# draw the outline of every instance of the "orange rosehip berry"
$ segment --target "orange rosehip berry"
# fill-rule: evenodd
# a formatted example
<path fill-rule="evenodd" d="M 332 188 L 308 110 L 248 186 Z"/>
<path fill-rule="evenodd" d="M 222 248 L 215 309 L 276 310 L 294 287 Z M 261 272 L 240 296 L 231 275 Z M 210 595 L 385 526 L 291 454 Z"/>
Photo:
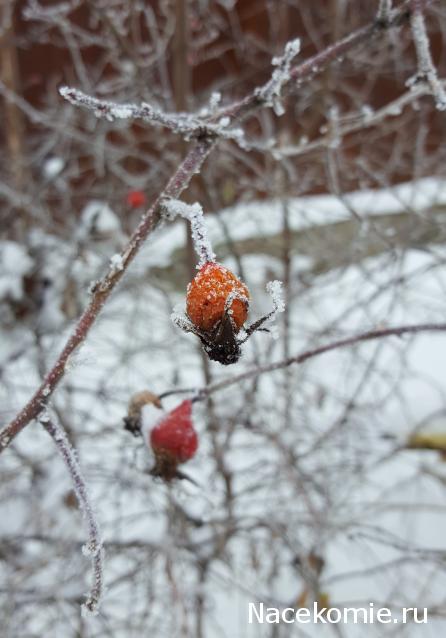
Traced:
<path fill-rule="evenodd" d="M 234 291 L 249 300 L 249 292 L 247 286 L 243 283 L 227 268 L 215 262 L 206 262 L 199 270 L 192 282 L 188 285 L 186 303 L 186 309 L 188 317 L 197 328 L 206 332 L 210 332 L 223 317 L 226 301 L 229 294 Z M 234 298 L 230 307 L 231 314 L 237 332 L 241 329 L 247 318 L 249 304 L 238 298 Z"/>

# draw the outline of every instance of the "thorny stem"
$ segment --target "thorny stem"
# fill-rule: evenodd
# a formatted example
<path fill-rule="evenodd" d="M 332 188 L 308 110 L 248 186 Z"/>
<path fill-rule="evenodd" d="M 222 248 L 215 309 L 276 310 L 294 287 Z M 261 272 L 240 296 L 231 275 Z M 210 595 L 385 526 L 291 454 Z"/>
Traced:
<path fill-rule="evenodd" d="M 122 267 L 117 268 L 112 264 L 106 275 L 95 285 L 90 303 L 85 310 L 55 363 L 36 392 L 14 419 L 0 433 L 0 454 L 23 429 L 42 412 L 53 392 L 62 378 L 71 356 L 84 341 L 110 295 L 148 236 L 161 220 L 160 203 L 165 198 L 177 198 L 186 189 L 194 173 L 198 172 L 216 143 L 216 137 L 205 131 L 202 138 L 198 138 L 174 174 L 165 188 L 142 218 L 138 226 L 121 254 Z M 407 0 L 393 15 L 386 25 L 376 21 L 356 31 L 291 69 L 289 76 L 288 85 L 299 86 L 304 80 L 308 80 L 324 70 L 327 66 L 353 49 L 387 28 L 400 25 L 410 19 L 413 0 Z M 219 121 L 221 117 L 226 116 L 233 122 L 265 105 L 261 90 L 257 89 L 245 98 L 218 112 L 211 120 Z M 417 0 L 420 7 L 425 8 L 434 0 Z"/>
<path fill-rule="evenodd" d="M 88 542 L 84 547 L 84 554 L 91 557 L 93 572 L 93 583 L 84 606 L 87 611 L 93 614 L 98 612 L 103 592 L 103 565 L 104 551 L 99 526 L 89 497 L 88 490 L 79 465 L 76 454 L 69 442 L 66 433 L 60 425 L 42 418 L 41 423 L 53 440 L 66 466 L 71 477 L 75 493 L 82 513 L 87 522 L 88 530 Z"/>

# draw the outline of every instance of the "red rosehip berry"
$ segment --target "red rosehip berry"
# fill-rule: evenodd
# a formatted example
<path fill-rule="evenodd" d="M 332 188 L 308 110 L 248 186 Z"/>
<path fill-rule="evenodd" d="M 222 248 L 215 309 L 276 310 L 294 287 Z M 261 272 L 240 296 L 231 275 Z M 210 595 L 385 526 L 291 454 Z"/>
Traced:
<path fill-rule="evenodd" d="M 146 204 L 146 196 L 144 192 L 139 190 L 133 190 L 128 192 L 126 200 L 128 206 L 134 209 L 142 207 Z"/>
<path fill-rule="evenodd" d="M 227 268 L 215 262 L 206 262 L 199 270 L 197 274 L 188 287 L 186 301 L 186 311 L 189 318 L 198 329 L 205 332 L 210 332 L 223 317 L 227 298 L 230 293 L 235 292 L 249 301 L 249 292 L 247 286 L 242 282 Z M 236 297 L 229 308 L 236 332 L 241 329 L 246 320 L 248 311 L 248 303 Z"/>
<path fill-rule="evenodd" d="M 198 447 L 198 437 L 192 422 L 192 400 L 186 400 L 162 418 L 153 428 L 150 433 L 150 443 L 156 459 L 156 467 L 153 474 L 161 476 L 166 480 L 170 480 L 176 476 L 178 464 L 184 463 L 193 458 Z"/>

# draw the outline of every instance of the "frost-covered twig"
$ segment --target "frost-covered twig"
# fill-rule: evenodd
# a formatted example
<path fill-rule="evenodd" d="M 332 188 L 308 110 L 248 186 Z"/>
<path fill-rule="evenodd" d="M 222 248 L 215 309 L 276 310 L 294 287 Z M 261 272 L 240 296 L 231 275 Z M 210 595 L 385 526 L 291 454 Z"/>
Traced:
<path fill-rule="evenodd" d="M 93 97 L 77 89 L 64 86 L 59 89 L 61 96 L 74 105 L 92 110 L 96 117 L 104 117 L 111 122 L 117 119 L 140 119 L 153 125 L 162 126 L 182 135 L 187 140 L 199 136 L 216 136 L 234 140 L 243 144 L 243 132 L 239 129 L 229 129 L 230 119 L 221 117 L 217 122 L 211 123 L 193 114 L 183 113 L 167 113 L 146 103 L 139 105 L 128 103 L 119 104 Z"/>
<path fill-rule="evenodd" d="M 82 2 L 82 0 L 69 0 L 59 3 L 55 6 L 42 6 L 35 0 L 29 0 L 23 10 L 23 16 L 28 20 L 43 20 L 51 23 L 58 18 L 64 17 L 77 8 Z"/>
<path fill-rule="evenodd" d="M 392 0 L 380 0 L 379 5 L 377 16 L 377 20 L 385 25 L 387 24 L 390 18 L 392 7 Z"/>
<path fill-rule="evenodd" d="M 83 547 L 83 554 L 91 558 L 93 570 L 93 583 L 84 606 L 85 611 L 94 614 L 98 613 L 104 586 L 103 569 L 104 549 L 99 527 L 90 499 L 86 483 L 83 477 L 76 454 L 68 440 L 66 433 L 60 425 L 53 422 L 43 415 L 40 422 L 54 441 L 71 477 L 75 493 L 83 516 L 86 521 L 88 529 L 88 541 Z"/>
<path fill-rule="evenodd" d="M 384 106 L 376 110 L 365 108 L 358 115 L 349 114 L 344 117 L 339 119 L 337 132 L 340 141 L 345 136 L 378 125 L 388 118 L 396 117 L 400 116 L 404 108 L 421 97 L 430 94 L 430 89 L 424 84 L 420 84 Z M 332 142 L 332 132 L 328 131 L 327 133 L 316 139 L 311 141 L 304 140 L 298 145 L 275 147 L 269 149 L 275 159 L 279 160 L 285 157 L 297 156 L 313 152 L 321 149 L 328 148 Z M 441 85 L 446 88 L 446 83 L 444 80 Z M 323 128 L 320 132 L 324 132 Z"/>
<path fill-rule="evenodd" d="M 322 73 L 329 65 L 336 61 L 340 61 L 346 54 L 378 35 L 385 30 L 400 26 L 409 21 L 411 10 L 411 0 L 406 0 L 396 9 L 392 11 L 390 18 L 386 24 L 376 20 L 360 28 L 314 55 L 303 62 L 290 68 L 286 86 L 281 87 L 282 95 L 286 87 L 290 90 L 300 86 L 302 82 Z M 226 116 L 241 119 L 258 107 L 265 105 L 262 89 L 269 85 L 269 81 L 262 87 L 255 89 L 250 95 L 219 110 L 215 117 L 221 118 Z M 424 8 L 434 0 L 420 0 Z"/>
<path fill-rule="evenodd" d="M 271 64 L 277 68 L 273 72 L 269 81 L 263 86 L 255 90 L 257 96 L 263 101 L 266 106 L 272 106 L 277 116 L 282 115 L 284 110 L 281 99 L 282 88 L 289 82 L 290 76 L 291 64 L 294 58 L 298 55 L 301 46 L 300 39 L 297 38 L 288 42 L 285 47 L 283 55 L 279 57 L 274 57 Z"/>
<path fill-rule="evenodd" d="M 435 100 L 436 106 L 438 110 L 446 110 L 446 92 L 438 77 L 437 71 L 433 63 L 424 17 L 420 0 L 412 0 L 411 25 L 413 39 L 417 53 L 418 65 L 418 70 L 417 74 L 408 80 L 407 85 L 412 86 L 418 82 L 425 81 L 428 85 Z"/>
<path fill-rule="evenodd" d="M 162 206 L 166 213 L 166 216 L 171 220 L 178 216 L 180 216 L 190 221 L 192 236 L 195 248 L 199 258 L 199 268 L 206 262 L 215 261 L 215 253 L 213 252 L 211 243 L 208 237 L 207 231 L 204 220 L 203 210 L 200 204 L 196 203 L 189 205 L 179 200 L 167 199 L 162 202 Z"/>
<path fill-rule="evenodd" d="M 201 130 L 206 125 L 202 120 L 186 113 L 166 113 L 146 103 L 138 105 L 128 103 L 120 104 L 100 99 L 90 96 L 79 90 L 64 86 L 59 89 L 60 94 L 73 105 L 91 110 L 98 117 L 104 117 L 110 121 L 117 119 L 141 119 L 152 124 L 160 125 L 170 129 L 175 132 L 192 134 Z"/>

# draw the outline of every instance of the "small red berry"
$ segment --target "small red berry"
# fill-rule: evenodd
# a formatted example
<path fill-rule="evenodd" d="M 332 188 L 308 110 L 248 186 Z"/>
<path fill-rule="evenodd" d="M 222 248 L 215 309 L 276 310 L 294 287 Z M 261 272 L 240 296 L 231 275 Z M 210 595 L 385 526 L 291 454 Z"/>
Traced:
<path fill-rule="evenodd" d="M 186 302 L 186 309 L 188 317 L 197 328 L 206 332 L 210 332 L 223 317 L 226 301 L 229 294 L 234 291 L 249 301 L 249 292 L 247 286 L 242 282 L 227 268 L 215 262 L 206 262 L 199 270 L 192 282 L 188 286 Z M 236 297 L 230 307 L 231 315 L 237 332 L 241 329 L 246 320 L 248 311 L 248 303 Z"/>
<path fill-rule="evenodd" d="M 178 464 L 186 462 L 193 458 L 198 447 L 198 437 L 192 422 L 192 402 L 189 400 L 185 400 L 172 411 L 162 418 L 153 428 L 150 433 L 150 443 L 156 458 L 157 470 L 155 473 L 168 480 L 176 476 L 176 469 Z"/>
<path fill-rule="evenodd" d="M 128 192 L 126 199 L 127 205 L 133 209 L 141 207 L 146 204 L 146 196 L 144 192 L 139 190 L 133 190 Z"/>

